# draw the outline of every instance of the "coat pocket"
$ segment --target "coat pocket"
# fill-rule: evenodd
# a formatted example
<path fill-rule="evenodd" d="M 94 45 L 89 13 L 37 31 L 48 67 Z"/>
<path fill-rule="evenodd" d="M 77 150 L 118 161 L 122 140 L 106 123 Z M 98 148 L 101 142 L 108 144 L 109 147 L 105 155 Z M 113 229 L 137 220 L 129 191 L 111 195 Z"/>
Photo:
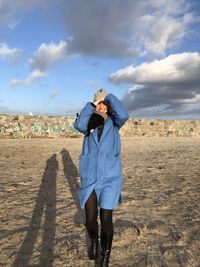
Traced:
<path fill-rule="evenodd" d="M 81 178 L 87 178 L 89 173 L 89 154 L 80 154 L 79 157 L 79 174 Z"/>
<path fill-rule="evenodd" d="M 105 170 L 106 177 L 108 178 L 121 176 L 121 156 L 122 155 L 118 154 L 115 156 L 106 155 Z"/>

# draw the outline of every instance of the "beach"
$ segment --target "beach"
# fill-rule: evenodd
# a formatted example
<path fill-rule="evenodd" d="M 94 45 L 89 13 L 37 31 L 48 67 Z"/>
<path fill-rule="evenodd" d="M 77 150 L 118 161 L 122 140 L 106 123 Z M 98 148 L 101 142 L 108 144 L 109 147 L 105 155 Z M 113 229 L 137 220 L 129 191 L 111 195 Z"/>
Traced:
<path fill-rule="evenodd" d="M 113 245 L 110 260 L 110 266 L 117 267 L 179 267 L 200 267 L 200 137 L 121 137 L 122 150 L 121 151 L 123 171 L 123 186 L 122 191 L 123 203 L 117 206 L 113 212 L 114 232 Z M 0 198 L 0 266 L 41 266 L 67 267 L 74 266 L 95 266 L 94 262 L 87 259 L 87 250 L 88 238 L 84 224 L 84 210 L 80 210 L 77 194 L 80 184 L 78 156 L 81 152 L 82 138 L 50 139 L 0 139 L 0 181 L 1 185 Z"/>

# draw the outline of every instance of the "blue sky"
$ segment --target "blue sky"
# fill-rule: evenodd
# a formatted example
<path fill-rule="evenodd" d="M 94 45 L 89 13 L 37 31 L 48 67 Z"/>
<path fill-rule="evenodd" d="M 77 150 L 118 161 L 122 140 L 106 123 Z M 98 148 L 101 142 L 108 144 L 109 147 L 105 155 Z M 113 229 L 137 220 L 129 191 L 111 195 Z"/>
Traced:
<path fill-rule="evenodd" d="M 88 101 L 92 101 L 95 91 L 99 88 L 104 88 L 122 100 L 131 117 L 136 118 L 193 119 L 200 119 L 200 26 L 200 1 L 188 0 L 151 0 L 147 1 L 119 0 L 102 1 L 92 0 L 51 0 L 43 2 L 36 0 L 4 0 L 0 0 L 0 114 L 27 114 L 31 113 L 42 115 L 75 115 Z"/>

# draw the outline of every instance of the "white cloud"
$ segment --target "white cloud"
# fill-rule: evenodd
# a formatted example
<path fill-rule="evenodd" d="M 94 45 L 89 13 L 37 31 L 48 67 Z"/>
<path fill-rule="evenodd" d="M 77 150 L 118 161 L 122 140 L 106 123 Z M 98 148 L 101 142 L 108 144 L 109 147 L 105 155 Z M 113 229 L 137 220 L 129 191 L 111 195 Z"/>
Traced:
<path fill-rule="evenodd" d="M 115 83 L 126 83 L 145 84 L 170 85 L 180 83 L 188 82 L 195 83 L 196 81 L 200 82 L 200 77 L 199 73 L 200 67 L 200 54 L 197 52 L 192 53 L 188 52 L 184 52 L 186 53 L 174 54 L 169 56 L 163 59 L 159 60 L 155 60 L 149 63 L 143 63 L 140 65 L 135 67 L 133 66 L 129 66 L 114 73 L 110 75 L 110 80 Z"/>
<path fill-rule="evenodd" d="M 24 80 L 14 79 L 10 81 L 10 85 L 12 86 L 29 85 L 33 82 L 46 76 L 47 76 L 46 70 L 56 63 L 56 62 L 65 59 L 68 55 L 69 57 L 67 50 L 67 44 L 65 41 L 61 41 L 58 44 L 54 43 L 47 44 L 43 43 L 29 60 L 29 65 L 32 70 L 32 73 L 25 79 Z"/>
<path fill-rule="evenodd" d="M 192 31 L 192 25 L 199 21 L 199 17 L 196 16 L 192 10 L 194 2 L 193 1 L 181 0 L 177 1 L 169 0 L 161 0 L 163 1 L 155 0 L 146 1 L 147 10 L 151 9 L 151 11 L 141 18 L 141 28 L 145 27 L 145 31 L 138 35 L 138 36 L 141 47 L 144 49 L 143 53 L 163 54 L 168 48 L 175 47 L 182 41 L 188 37 Z M 140 31 L 140 25 L 139 28 Z"/>
<path fill-rule="evenodd" d="M 52 66 L 52 65 L 58 61 L 62 60 L 69 56 L 67 42 L 61 40 L 59 44 L 53 43 L 54 42 L 48 44 L 44 43 L 40 45 L 40 46 L 29 61 L 30 66 L 32 69 L 36 69 L 45 70 Z"/>
<path fill-rule="evenodd" d="M 22 53 L 22 50 L 17 48 L 11 48 L 5 43 L 0 43 L 0 58 L 5 59 L 12 63 L 16 63 L 20 58 Z"/>
<path fill-rule="evenodd" d="M 197 52 L 191 53 L 183 53 L 171 55 L 161 60 L 155 60 L 151 62 L 142 64 L 136 67 L 130 66 L 110 75 L 110 80 L 115 83 L 133 83 L 133 88 L 129 88 L 125 93 L 123 100 L 124 103 L 131 116 L 142 117 L 179 117 L 200 117 L 200 54 Z"/>
<path fill-rule="evenodd" d="M 169 0 L 135 1 L 129 0 L 122 3 L 121 0 L 99 1 L 94 1 L 86 0 L 83 8 L 81 0 L 69 0 L 63 3 L 62 10 L 65 14 L 65 18 L 67 31 L 71 34 L 72 38 L 70 45 L 70 50 L 83 54 L 92 54 L 104 56 L 117 56 L 134 57 L 138 55 L 153 54 L 164 54 L 167 49 L 176 46 L 182 41 L 189 36 L 192 26 L 197 19 L 192 11 L 192 4 L 189 4 L 187 0 L 178 0 L 180 1 Z"/>
<path fill-rule="evenodd" d="M 33 82 L 46 76 L 47 74 L 38 69 L 34 70 L 25 80 L 15 79 L 11 80 L 10 83 L 11 86 L 18 86 L 29 85 L 33 83 Z"/>
<path fill-rule="evenodd" d="M 184 16 L 178 19 L 179 18 L 174 18 L 168 15 L 159 16 L 161 15 L 159 14 L 156 15 L 152 15 L 151 18 L 146 21 L 148 24 L 149 29 L 147 34 L 140 38 L 140 42 L 147 54 L 149 52 L 156 54 L 160 54 L 164 53 L 167 48 L 170 48 L 176 46 L 183 38 L 187 36 L 188 32 L 188 27 L 193 21 L 193 19 L 192 14 L 187 14 Z"/>

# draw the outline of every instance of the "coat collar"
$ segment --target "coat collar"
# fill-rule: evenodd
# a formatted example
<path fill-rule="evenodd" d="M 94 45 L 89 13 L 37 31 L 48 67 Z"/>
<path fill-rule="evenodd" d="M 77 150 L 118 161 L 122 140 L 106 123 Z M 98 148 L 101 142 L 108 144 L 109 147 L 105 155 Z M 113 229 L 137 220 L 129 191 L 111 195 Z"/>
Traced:
<path fill-rule="evenodd" d="M 95 142 L 97 145 L 99 147 L 102 141 L 102 140 L 105 136 L 111 127 L 112 125 L 112 120 L 110 116 L 109 116 L 108 120 L 104 123 L 104 125 L 102 133 L 100 139 L 99 143 L 98 140 L 98 127 L 96 127 L 94 131 L 92 133 L 93 139 L 94 137 Z"/>

